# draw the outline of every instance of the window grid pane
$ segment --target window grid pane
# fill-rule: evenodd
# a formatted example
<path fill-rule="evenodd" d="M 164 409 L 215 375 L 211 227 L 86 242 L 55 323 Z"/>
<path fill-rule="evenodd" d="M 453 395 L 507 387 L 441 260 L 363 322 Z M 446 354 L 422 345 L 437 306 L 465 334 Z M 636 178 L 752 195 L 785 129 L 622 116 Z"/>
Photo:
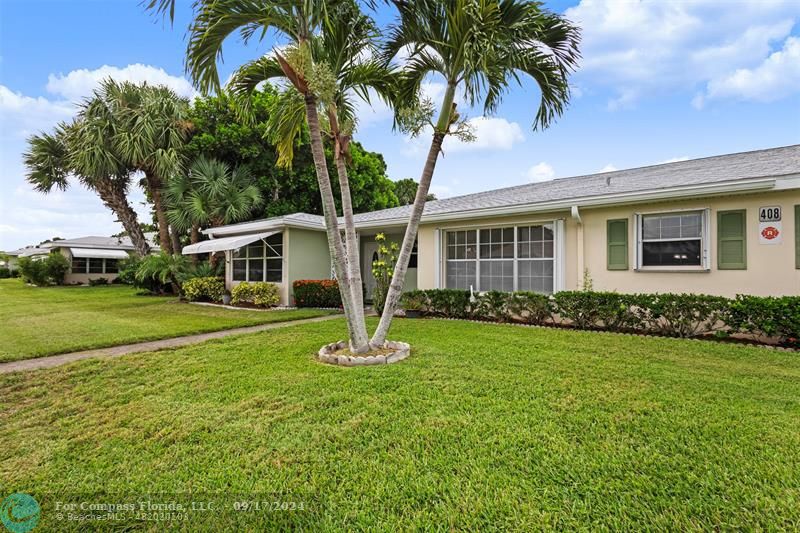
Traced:
<path fill-rule="evenodd" d="M 647 215 L 642 217 L 641 260 L 641 266 L 702 266 L 703 260 L 703 247 L 702 243 L 703 225 L 702 213 L 697 212 L 673 213 L 658 215 Z"/>

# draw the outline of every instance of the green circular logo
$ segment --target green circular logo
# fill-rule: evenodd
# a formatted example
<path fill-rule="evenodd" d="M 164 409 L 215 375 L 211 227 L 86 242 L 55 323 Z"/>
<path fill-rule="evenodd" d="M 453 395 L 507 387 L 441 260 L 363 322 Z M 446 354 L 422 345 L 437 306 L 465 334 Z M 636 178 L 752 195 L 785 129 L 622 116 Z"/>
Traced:
<path fill-rule="evenodd" d="M 22 493 L 14 493 L 7 497 L 0 505 L 0 520 L 7 529 L 13 533 L 26 533 L 32 530 L 38 523 L 41 509 L 38 503 L 32 496 Z"/>

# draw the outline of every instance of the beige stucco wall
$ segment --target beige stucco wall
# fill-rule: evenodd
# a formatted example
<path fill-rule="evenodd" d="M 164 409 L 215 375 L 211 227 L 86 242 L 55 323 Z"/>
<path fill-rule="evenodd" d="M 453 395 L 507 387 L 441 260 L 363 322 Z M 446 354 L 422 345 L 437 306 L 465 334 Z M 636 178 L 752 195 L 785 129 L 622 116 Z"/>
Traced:
<path fill-rule="evenodd" d="M 90 280 L 94 280 L 104 278 L 111 282 L 118 277 L 118 273 L 74 273 L 70 270 L 65 276 L 64 283 L 68 285 L 82 284 L 84 285 L 88 284 Z M 57 250 L 71 263 L 72 259 L 72 255 L 68 248 L 58 248 Z"/>
<path fill-rule="evenodd" d="M 586 264 L 596 290 L 608 290 L 624 292 L 689 292 L 733 296 L 738 293 L 761 295 L 800 295 L 800 270 L 795 269 L 795 238 L 794 205 L 800 204 L 800 191 L 784 191 L 777 193 L 753 194 L 601 209 L 583 210 Z M 711 210 L 709 235 L 710 271 L 659 272 L 634 270 L 635 255 L 634 214 L 675 210 L 707 208 Z M 717 270 L 717 211 L 746 209 L 747 270 Z M 607 270 L 606 221 L 618 218 L 629 218 L 629 271 L 611 271 Z M 781 205 L 783 237 L 782 244 L 769 245 L 759 244 L 758 208 Z"/>
<path fill-rule="evenodd" d="M 419 233 L 419 259 L 418 286 L 422 289 L 435 288 L 436 271 L 442 267 L 436 264 L 435 241 L 436 229 L 443 230 L 545 222 L 560 219 L 564 220 L 564 289 L 575 290 L 582 286 L 583 273 L 580 257 L 583 252 L 583 267 L 588 270 L 595 289 L 625 292 L 691 292 L 732 296 L 738 293 L 761 295 L 800 294 L 800 270 L 795 269 L 794 205 L 800 204 L 800 191 L 784 191 L 631 205 L 606 208 L 581 209 L 582 229 L 568 211 L 466 220 L 448 223 L 422 224 Z M 709 233 L 710 271 L 659 272 L 634 270 L 635 255 L 634 214 L 707 208 L 711 209 Z M 717 270 L 717 224 L 717 210 L 747 209 L 747 270 Z M 629 269 L 625 271 L 608 271 L 607 266 L 606 220 L 619 218 L 629 218 Z M 759 245 L 758 225 L 758 208 L 775 205 L 782 206 L 783 243 L 776 245 Z M 442 272 L 440 279 L 443 287 L 444 277 Z"/>

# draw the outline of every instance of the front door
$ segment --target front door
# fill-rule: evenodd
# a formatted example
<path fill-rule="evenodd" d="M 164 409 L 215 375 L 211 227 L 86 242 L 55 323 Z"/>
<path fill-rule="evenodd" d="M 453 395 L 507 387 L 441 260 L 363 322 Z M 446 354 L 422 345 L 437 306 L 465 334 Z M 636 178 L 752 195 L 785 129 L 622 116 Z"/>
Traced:
<path fill-rule="evenodd" d="M 376 282 L 372 272 L 372 262 L 378 260 L 378 243 L 373 241 L 371 242 L 365 242 L 362 256 L 364 263 L 362 266 L 362 277 L 364 281 L 366 290 L 366 300 L 372 300 L 373 293 L 376 286 Z"/>

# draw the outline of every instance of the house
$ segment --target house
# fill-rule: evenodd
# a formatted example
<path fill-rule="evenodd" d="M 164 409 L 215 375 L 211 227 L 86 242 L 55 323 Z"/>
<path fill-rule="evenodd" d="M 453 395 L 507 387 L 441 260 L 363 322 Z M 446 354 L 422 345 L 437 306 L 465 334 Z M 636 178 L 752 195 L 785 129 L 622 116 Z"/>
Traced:
<path fill-rule="evenodd" d="M 59 252 L 69 260 L 71 267 L 64 280 L 64 284 L 86 284 L 91 280 L 104 278 L 111 282 L 118 276 L 118 262 L 129 257 L 135 249 L 129 236 L 117 237 L 89 236 L 70 239 L 62 239 L 46 242 L 34 247 L 28 247 L 18 250 L 18 257 L 30 257 L 34 260 L 42 259 L 52 252 Z M 157 233 L 145 233 L 146 237 L 154 251 L 158 251 Z"/>
<path fill-rule="evenodd" d="M 688 292 L 732 296 L 736 294 L 775 295 L 800 294 L 800 145 L 796 145 L 533 183 L 428 202 L 424 212 L 405 288 L 451 288 L 506 291 L 527 290 L 547 293 L 581 288 L 590 279 L 595 290 L 630 292 Z M 284 304 L 292 302 L 291 284 L 294 280 L 329 278 L 331 269 L 323 217 L 299 213 L 292 215 L 207 229 L 209 240 L 186 248 L 183 253 L 225 252 L 227 288 L 243 281 L 270 281 L 279 284 Z M 355 221 L 360 241 L 360 254 L 368 298 L 374 287 L 370 265 L 376 254 L 375 235 L 380 232 L 400 243 L 411 206 L 405 206 L 356 215 Z"/>

